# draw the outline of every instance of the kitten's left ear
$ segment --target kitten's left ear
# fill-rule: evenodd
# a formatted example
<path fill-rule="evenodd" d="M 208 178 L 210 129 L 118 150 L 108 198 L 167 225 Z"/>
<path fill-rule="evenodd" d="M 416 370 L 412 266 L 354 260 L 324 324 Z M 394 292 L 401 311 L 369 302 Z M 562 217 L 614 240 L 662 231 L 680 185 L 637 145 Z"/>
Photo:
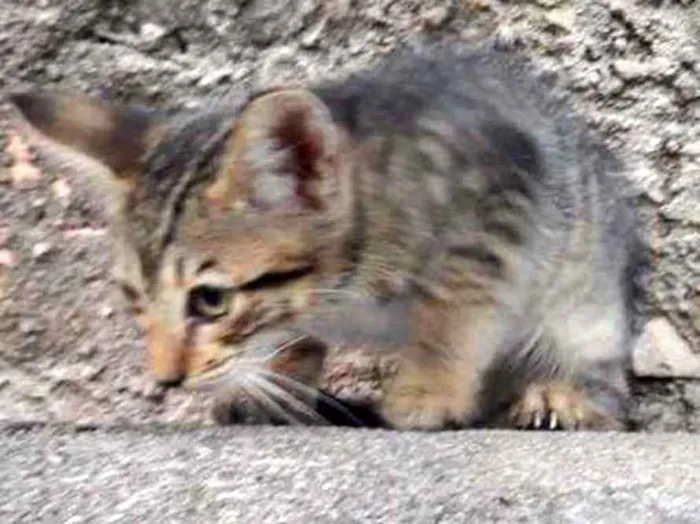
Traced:
<path fill-rule="evenodd" d="M 237 121 L 222 170 L 208 192 L 210 198 L 229 206 L 251 206 L 259 210 L 322 210 L 331 206 L 330 198 L 338 191 L 345 142 L 344 133 L 333 120 L 329 109 L 316 95 L 305 89 L 281 89 L 260 95 L 248 103 Z"/>
<path fill-rule="evenodd" d="M 155 112 L 144 108 L 112 104 L 86 95 L 38 91 L 27 91 L 8 95 L 10 101 L 33 127 L 57 143 L 68 147 L 98 161 L 108 168 L 118 180 L 126 180 L 139 169 L 142 156 L 149 148 L 156 135 L 157 126 Z"/>

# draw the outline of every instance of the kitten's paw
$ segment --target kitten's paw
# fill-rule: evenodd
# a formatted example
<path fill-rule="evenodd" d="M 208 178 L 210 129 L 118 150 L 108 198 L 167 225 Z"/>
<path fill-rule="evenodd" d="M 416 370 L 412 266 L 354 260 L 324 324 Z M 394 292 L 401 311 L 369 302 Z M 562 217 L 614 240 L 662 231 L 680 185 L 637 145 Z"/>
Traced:
<path fill-rule="evenodd" d="M 613 417 L 605 413 L 590 401 L 585 392 L 566 383 L 558 382 L 551 382 L 542 384 L 534 384 L 529 386 L 522 397 L 513 407 L 510 412 L 510 421 L 513 426 L 520 429 L 551 430 L 618 430 L 623 429 L 623 425 Z"/>
<path fill-rule="evenodd" d="M 442 392 L 436 392 L 424 390 L 397 390 L 389 393 L 384 399 L 381 409 L 381 416 L 392 428 L 400 430 L 439 430 L 455 424 L 456 420 L 460 418 L 463 410 L 455 398 L 447 395 Z"/>
<path fill-rule="evenodd" d="M 417 365 L 414 361 L 406 360 L 395 375 L 385 385 L 383 398 L 380 407 L 380 415 L 389 426 L 399 430 L 436 430 L 466 426 L 475 412 L 477 400 L 478 382 L 471 374 L 471 368 L 456 364 L 452 367 Z"/>

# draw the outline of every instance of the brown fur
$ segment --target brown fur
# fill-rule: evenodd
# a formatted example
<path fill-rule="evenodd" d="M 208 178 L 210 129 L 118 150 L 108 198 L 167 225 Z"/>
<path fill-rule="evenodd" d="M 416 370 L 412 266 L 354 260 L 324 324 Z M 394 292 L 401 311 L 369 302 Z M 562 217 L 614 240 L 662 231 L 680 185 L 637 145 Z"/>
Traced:
<path fill-rule="evenodd" d="M 385 423 L 399 429 L 432 429 L 481 423 L 506 406 L 508 425 L 606 429 L 622 424 L 627 391 L 626 372 L 630 344 L 629 269 L 633 267 L 633 223 L 618 188 L 618 162 L 588 135 L 566 105 L 537 82 L 525 60 L 489 51 L 462 53 L 438 50 L 399 56 L 378 69 L 342 82 L 303 89 L 273 90 L 252 97 L 240 108 L 171 117 L 101 104 L 82 97 L 24 94 L 13 98 L 26 117 L 47 136 L 104 162 L 126 185 L 114 194 L 120 209 L 114 228 L 119 283 L 147 335 L 150 370 L 160 382 L 215 386 L 221 398 L 217 419 L 229 422 L 242 392 L 275 422 L 320 422 L 313 404 L 325 396 L 316 389 L 327 344 L 363 344 L 381 351 L 398 351 L 399 373 L 387 383 L 380 411 Z"/>

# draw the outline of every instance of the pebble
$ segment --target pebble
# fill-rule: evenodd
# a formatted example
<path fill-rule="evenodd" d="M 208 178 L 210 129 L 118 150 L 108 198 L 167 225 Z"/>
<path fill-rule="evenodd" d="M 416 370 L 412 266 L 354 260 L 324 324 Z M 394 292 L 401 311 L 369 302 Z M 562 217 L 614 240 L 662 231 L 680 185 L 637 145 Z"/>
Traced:
<path fill-rule="evenodd" d="M 683 152 L 690 157 L 695 158 L 700 158 L 700 139 L 692 141 L 686 142 L 683 146 Z"/>
<path fill-rule="evenodd" d="M 148 382 L 142 389 L 141 393 L 144 398 L 148 400 L 159 402 L 163 400 L 165 396 L 165 392 L 164 388 L 156 384 L 152 381 L 148 381 Z"/>
<path fill-rule="evenodd" d="M 150 43 L 156 42 L 166 34 L 167 29 L 159 25 L 154 23 L 146 22 L 141 25 L 140 30 L 140 36 L 143 42 Z"/>
<path fill-rule="evenodd" d="M 32 189 L 37 187 L 41 180 L 41 172 L 36 167 L 31 164 L 23 162 L 18 162 L 10 168 L 10 177 L 13 182 L 14 187 L 18 189 Z"/>
<path fill-rule="evenodd" d="M 103 306 L 100 310 L 100 314 L 102 317 L 106 319 L 111 317 L 114 313 L 114 308 L 110 306 Z"/>
<path fill-rule="evenodd" d="M 59 179 L 52 183 L 51 188 L 52 193 L 54 197 L 58 200 L 65 202 L 69 200 L 71 193 L 71 189 L 68 183 L 63 179 Z"/>
<path fill-rule="evenodd" d="M 15 256 L 11 250 L 7 249 L 0 249 L 0 267 L 9 268 L 13 267 L 15 264 Z"/>
<path fill-rule="evenodd" d="M 626 38 L 622 37 L 618 37 L 613 40 L 612 44 L 612 48 L 615 52 L 619 53 L 623 53 L 628 49 L 629 43 Z"/>
<path fill-rule="evenodd" d="M 700 356 L 693 353 L 688 343 L 679 334 L 669 320 L 664 317 L 657 317 L 647 323 L 633 350 L 633 369 L 636 376 L 641 377 L 668 378 L 700 378 Z"/>
<path fill-rule="evenodd" d="M 700 79 L 695 75 L 687 71 L 678 76 L 674 84 L 677 91 L 679 100 L 682 104 L 686 104 L 700 100 Z"/>
<path fill-rule="evenodd" d="M 683 145 L 678 139 L 674 138 L 667 138 L 662 140 L 661 145 L 661 149 L 664 154 L 675 156 L 680 155 L 683 151 Z"/>
<path fill-rule="evenodd" d="M 657 59 L 646 62 L 624 59 L 620 59 L 612 62 L 612 70 L 619 78 L 626 82 L 651 78 L 657 80 L 661 80 L 671 78 L 676 74 L 676 65 L 668 60 L 662 59 Z"/>
<path fill-rule="evenodd" d="M 76 353 L 81 357 L 88 359 L 94 357 L 97 353 L 97 347 L 90 343 L 86 343 L 79 347 Z"/>
<path fill-rule="evenodd" d="M 47 375 L 54 383 L 68 382 L 92 381 L 96 379 L 103 373 L 107 366 L 97 366 L 89 364 L 73 364 L 63 366 L 55 367 L 48 372 Z"/>
<path fill-rule="evenodd" d="M 39 242 L 32 247 L 32 256 L 35 260 L 39 260 L 44 259 L 50 254 L 53 249 L 52 243 L 46 242 Z"/>
<path fill-rule="evenodd" d="M 23 390 L 22 395 L 25 399 L 36 402 L 41 402 L 46 400 L 49 394 L 48 390 L 36 389 L 25 391 Z"/>
<path fill-rule="evenodd" d="M 144 376 L 139 376 L 129 380 L 127 388 L 131 393 L 135 395 L 151 401 L 162 401 L 165 396 L 165 392 L 164 388 L 155 383 L 155 382 Z"/>
<path fill-rule="evenodd" d="M 216 69 L 218 70 L 211 71 L 202 76 L 197 83 L 197 86 L 203 88 L 213 87 L 223 83 L 230 79 L 233 75 L 233 71 L 226 69 Z"/>
<path fill-rule="evenodd" d="M 510 51 L 515 49 L 523 43 L 523 38 L 516 30 L 508 26 L 504 26 L 499 29 L 494 36 L 493 46 L 497 49 L 503 51 Z"/>
<path fill-rule="evenodd" d="M 421 17 L 426 27 L 433 29 L 437 29 L 443 26 L 447 22 L 450 17 L 451 11 L 449 3 L 445 3 L 449 5 L 440 5 L 426 10 L 422 12 Z"/>
<path fill-rule="evenodd" d="M 326 30 L 327 18 L 324 18 L 306 33 L 301 39 L 300 44 L 303 48 L 308 49 L 319 47 L 318 46 Z"/>
<path fill-rule="evenodd" d="M 613 62 L 612 67 L 613 72 L 621 79 L 625 81 L 631 81 L 645 77 L 648 75 L 648 69 L 645 64 L 631 60 L 620 59 Z"/>
<path fill-rule="evenodd" d="M 33 155 L 30 149 L 21 137 L 15 133 L 9 133 L 6 151 L 8 158 L 15 160 L 10 168 L 10 178 L 17 189 L 30 189 L 37 186 L 42 177 L 40 172 L 32 163 L 33 159 Z"/>
<path fill-rule="evenodd" d="M 549 27 L 552 28 L 568 32 L 572 31 L 574 27 L 576 19 L 576 13 L 574 9 L 570 7 L 566 8 L 555 9 L 546 13 L 544 19 Z"/>
<path fill-rule="evenodd" d="M 23 318 L 19 323 L 19 330 L 21 334 L 28 335 L 42 333 L 44 329 L 40 322 L 36 319 L 32 318 Z"/>

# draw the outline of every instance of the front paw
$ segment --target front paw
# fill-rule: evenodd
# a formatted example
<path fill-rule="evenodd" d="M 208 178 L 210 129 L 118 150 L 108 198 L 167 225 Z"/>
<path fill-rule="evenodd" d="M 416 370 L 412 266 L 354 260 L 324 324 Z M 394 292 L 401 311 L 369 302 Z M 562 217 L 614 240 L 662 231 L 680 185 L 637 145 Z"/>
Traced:
<path fill-rule="evenodd" d="M 602 410 L 591 401 L 584 391 L 564 382 L 551 382 L 542 384 L 533 384 L 526 388 L 525 392 L 521 398 L 512 408 L 510 414 L 511 426 L 520 429 L 555 430 L 622 430 L 624 425 Z"/>
<path fill-rule="evenodd" d="M 433 431 L 442 429 L 455 423 L 454 399 L 441 393 L 424 390 L 406 390 L 396 389 L 386 395 L 381 408 L 381 416 L 391 428 L 402 430 L 416 430 Z"/>
<path fill-rule="evenodd" d="M 384 394 L 381 404 L 381 416 L 389 426 L 401 430 L 437 430 L 464 427 L 470 424 L 477 411 L 477 404 L 478 381 L 471 367 L 455 361 L 454 366 L 444 366 L 418 365 L 415 361 L 406 360 L 395 375 L 385 384 Z"/>

